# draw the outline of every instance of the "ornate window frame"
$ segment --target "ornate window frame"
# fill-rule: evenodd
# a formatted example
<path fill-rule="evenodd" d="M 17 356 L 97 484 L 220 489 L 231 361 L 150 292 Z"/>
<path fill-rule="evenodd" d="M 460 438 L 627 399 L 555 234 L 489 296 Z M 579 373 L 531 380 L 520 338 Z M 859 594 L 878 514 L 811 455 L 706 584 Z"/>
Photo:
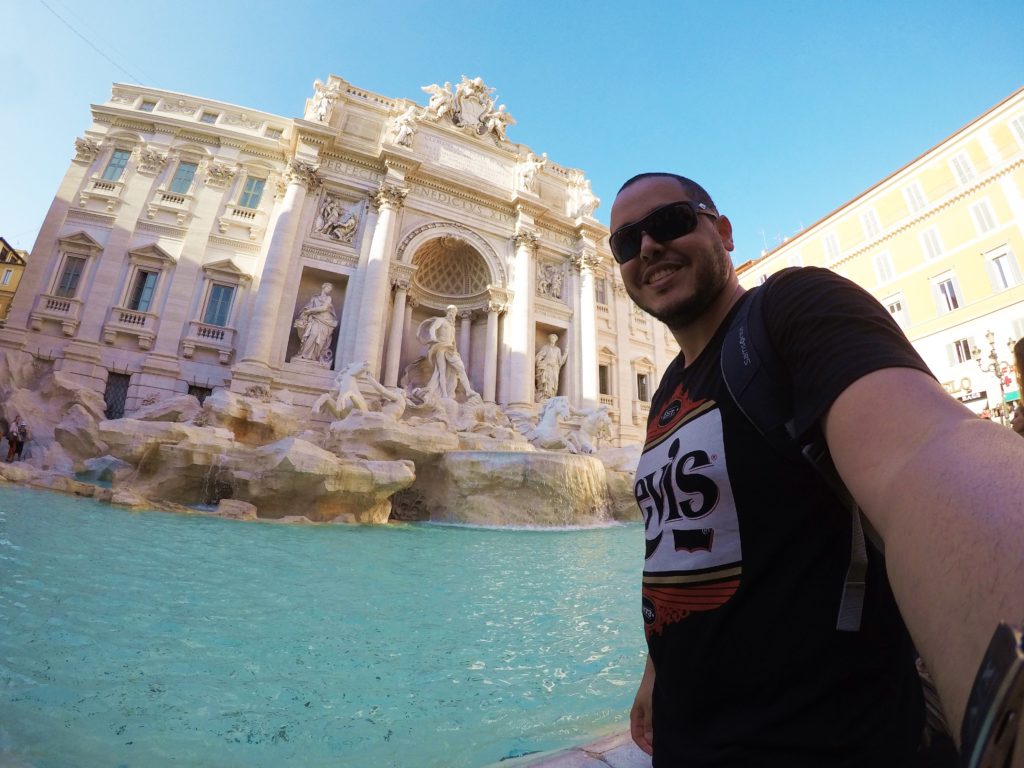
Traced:
<path fill-rule="evenodd" d="M 203 276 L 197 287 L 194 318 L 188 324 L 181 342 L 183 358 L 191 359 L 197 349 L 205 349 L 217 353 L 219 364 L 226 365 L 231 362 L 237 340 L 236 324 L 240 310 L 241 288 L 252 280 L 252 276 L 240 268 L 230 258 L 202 266 Z M 232 304 L 226 326 L 211 325 L 203 321 L 211 294 L 213 286 L 218 284 L 233 287 Z"/>
<path fill-rule="evenodd" d="M 158 334 L 160 310 L 165 302 L 170 282 L 170 274 L 177 261 L 155 243 L 128 251 L 128 268 L 121 289 L 119 302 L 110 308 L 102 330 L 102 340 L 107 344 L 114 344 L 119 334 L 135 337 L 140 349 L 146 350 L 150 349 Z M 151 272 L 157 275 L 152 303 L 145 311 L 128 307 L 131 292 L 141 272 Z"/>
<path fill-rule="evenodd" d="M 99 255 L 103 250 L 103 246 L 82 230 L 59 239 L 57 253 L 46 291 L 36 297 L 35 305 L 30 314 L 29 323 L 32 330 L 37 331 L 41 330 L 43 323 L 48 321 L 60 324 L 64 336 L 74 336 L 80 324 L 82 308 L 87 297 Z M 71 258 L 83 259 L 84 263 L 73 294 L 69 296 L 58 296 L 57 289 Z"/>

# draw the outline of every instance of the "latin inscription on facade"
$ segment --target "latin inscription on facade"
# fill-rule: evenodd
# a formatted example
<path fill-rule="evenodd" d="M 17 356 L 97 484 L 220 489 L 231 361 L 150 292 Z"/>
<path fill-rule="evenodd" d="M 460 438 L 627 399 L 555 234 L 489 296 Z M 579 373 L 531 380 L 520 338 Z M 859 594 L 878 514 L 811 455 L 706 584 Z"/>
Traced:
<path fill-rule="evenodd" d="M 418 138 L 417 147 L 424 156 L 443 166 L 481 178 L 501 187 L 510 187 L 513 182 L 513 169 L 497 160 L 482 153 L 474 151 L 470 148 L 430 134 L 423 134 Z"/>

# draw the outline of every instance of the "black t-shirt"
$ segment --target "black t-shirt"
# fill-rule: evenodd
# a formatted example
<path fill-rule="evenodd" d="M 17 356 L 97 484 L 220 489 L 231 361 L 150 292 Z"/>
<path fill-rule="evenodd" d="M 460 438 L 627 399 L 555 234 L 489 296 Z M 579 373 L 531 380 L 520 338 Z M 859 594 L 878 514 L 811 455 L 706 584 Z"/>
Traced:
<path fill-rule="evenodd" d="M 909 641 L 887 583 L 881 556 L 870 550 L 867 588 L 860 632 L 839 631 L 836 625 L 851 550 L 851 519 L 810 467 L 773 449 L 736 407 L 720 376 L 720 354 L 728 318 L 698 358 L 687 368 L 679 358 L 669 368 L 652 403 L 645 446 L 634 486 L 647 531 L 642 608 L 649 648 L 656 671 L 654 698 L 654 763 L 658 768 L 715 766 L 892 768 L 906 766 L 920 739 L 924 707 Z M 827 270 L 808 268 L 781 272 L 763 285 L 765 325 L 791 378 L 799 431 L 813 429 L 841 391 L 866 373 L 891 366 L 929 370 L 883 307 L 861 288 Z"/>

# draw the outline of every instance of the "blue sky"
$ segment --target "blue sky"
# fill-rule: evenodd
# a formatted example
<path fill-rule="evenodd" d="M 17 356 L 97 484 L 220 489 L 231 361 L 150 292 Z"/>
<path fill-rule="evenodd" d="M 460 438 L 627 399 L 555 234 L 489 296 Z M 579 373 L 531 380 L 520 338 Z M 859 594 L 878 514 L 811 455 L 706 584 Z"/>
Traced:
<path fill-rule="evenodd" d="M 112 82 L 132 82 L 202 96 L 287 116 L 300 116 L 314 79 L 337 74 L 360 88 L 426 103 L 421 85 L 481 75 L 518 122 L 508 136 L 560 164 L 584 169 L 602 203 L 595 216 L 606 224 L 617 185 L 636 172 L 661 169 L 684 173 L 703 183 L 734 224 L 737 264 L 749 260 L 867 189 L 1024 85 L 1024 4 L 1019 0 L 844 2 L 838 0 L 699 2 L 405 2 L 177 0 L 173 3 L 119 0 L 87 5 L 76 0 L 0 0 L 6 44 L 0 50 L 0 162 L 0 234 L 18 248 L 30 248 L 73 153 L 73 142 L 90 124 L 89 105 L 107 100 Z"/>

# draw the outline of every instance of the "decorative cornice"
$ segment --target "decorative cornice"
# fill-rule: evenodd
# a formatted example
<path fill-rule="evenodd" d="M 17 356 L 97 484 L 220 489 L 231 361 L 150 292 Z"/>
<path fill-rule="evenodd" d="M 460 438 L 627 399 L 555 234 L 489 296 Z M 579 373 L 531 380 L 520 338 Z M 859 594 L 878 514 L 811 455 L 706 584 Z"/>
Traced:
<path fill-rule="evenodd" d="M 331 249 L 313 247 L 305 244 L 301 249 L 300 256 L 314 260 L 331 263 L 354 269 L 358 267 L 358 263 L 359 259 L 357 254 L 344 252 Z"/>
<path fill-rule="evenodd" d="M 98 211 L 86 210 L 75 208 L 69 208 L 66 216 L 66 220 L 71 221 L 80 221 L 88 223 L 98 223 L 104 226 L 112 227 L 117 215 Z"/>
<path fill-rule="evenodd" d="M 229 247 L 236 252 L 242 252 L 254 255 L 258 255 L 261 249 L 260 244 L 251 242 L 247 240 L 236 239 L 219 235 L 210 235 L 208 239 L 210 243 Z"/>

